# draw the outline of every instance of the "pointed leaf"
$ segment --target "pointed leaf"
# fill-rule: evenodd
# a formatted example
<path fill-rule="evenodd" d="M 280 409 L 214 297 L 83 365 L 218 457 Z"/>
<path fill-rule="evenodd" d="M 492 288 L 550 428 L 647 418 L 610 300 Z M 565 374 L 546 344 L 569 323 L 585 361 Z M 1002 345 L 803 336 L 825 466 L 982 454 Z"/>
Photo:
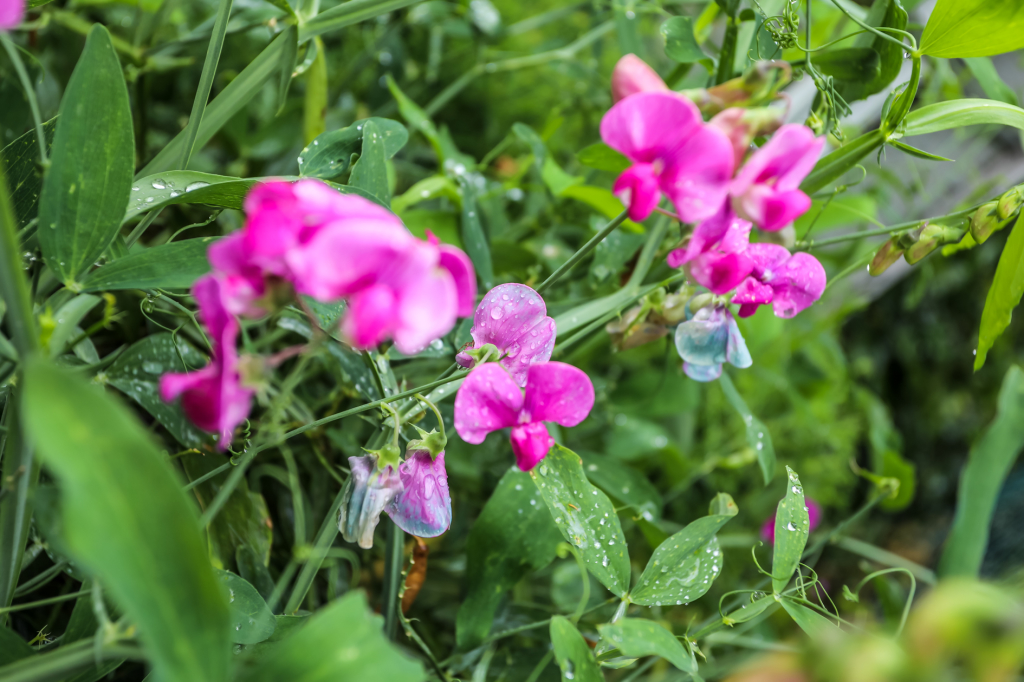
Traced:
<path fill-rule="evenodd" d="M 34 128 L 14 140 L 0 151 L 0 159 L 7 182 L 13 208 L 18 226 L 23 227 L 37 215 L 38 201 L 42 186 L 42 175 L 39 169 L 39 148 Z M 49 149 L 56 127 L 56 116 L 43 124 L 44 135 Z"/>
<path fill-rule="evenodd" d="M 980 324 L 978 346 L 974 364 L 975 372 L 984 366 L 988 353 L 992 346 L 1010 324 L 1013 311 L 1019 304 L 1024 293 L 1024 212 L 1018 218 L 1006 242 L 999 260 L 994 278 L 986 297 Z"/>
<path fill-rule="evenodd" d="M 929 153 L 897 140 L 893 140 L 889 144 L 899 149 L 912 156 L 925 160 L 945 162 L 950 162 L 954 160 L 952 159 Z"/>
<path fill-rule="evenodd" d="M 622 655 L 633 658 L 654 655 L 664 658 L 684 672 L 697 672 L 690 655 L 676 637 L 662 625 L 650 620 L 635 618 L 624 618 L 614 622 L 597 626 L 602 638 L 621 651 Z"/>
<path fill-rule="evenodd" d="M 938 0 L 928 20 L 920 40 L 920 52 L 935 57 L 974 57 L 994 55 L 1016 50 L 1024 46 L 1024 5 L 1017 0 Z"/>
<path fill-rule="evenodd" d="M 720 378 L 719 383 L 728 401 L 741 417 L 744 422 L 748 444 L 756 454 L 765 485 L 769 483 L 774 476 L 776 463 L 776 458 L 771 435 L 766 425 L 753 415 L 736 389 L 731 379 L 727 374 L 723 373 Z"/>
<path fill-rule="evenodd" d="M 265 640 L 272 636 L 276 627 L 275 617 L 264 600 L 251 584 L 236 574 L 226 571 L 218 570 L 216 574 L 221 583 L 228 600 L 231 626 L 231 637 L 233 642 L 241 644 L 254 644 Z"/>
<path fill-rule="evenodd" d="M 601 142 L 587 146 L 577 153 L 577 159 L 582 165 L 601 170 L 616 173 L 620 173 L 630 166 L 630 161 L 619 152 L 608 147 L 605 143 Z"/>
<path fill-rule="evenodd" d="M 551 621 L 549 630 L 556 661 L 562 672 L 562 679 L 578 682 L 602 682 L 604 678 L 591 650 L 586 641 L 573 624 L 563 616 L 554 616 Z"/>
<path fill-rule="evenodd" d="M 106 291 L 130 289 L 189 289 L 198 278 L 210 271 L 210 265 L 207 259 L 207 250 L 217 237 L 206 237 L 164 244 L 125 256 L 101 267 L 90 273 L 83 283 L 83 291 Z"/>
<path fill-rule="evenodd" d="M 959 99 L 924 106 L 909 113 L 904 120 L 904 136 L 908 137 L 973 125 L 994 124 L 1010 126 L 1024 131 L 1024 109 L 1013 105 L 994 100 L 982 99 Z"/>
<path fill-rule="evenodd" d="M 282 33 L 284 37 L 282 39 L 283 43 L 279 66 L 277 89 L 277 105 L 275 111 L 279 114 L 284 108 L 292 79 L 298 50 L 298 26 L 293 24 L 286 27 Z M 295 14 L 287 0 L 268 0 L 276 4 L 283 5 L 294 18 Z"/>
<path fill-rule="evenodd" d="M 783 607 L 801 629 L 813 639 L 827 635 L 840 630 L 834 622 L 812 609 L 787 598 L 783 598 L 781 602 Z"/>
<path fill-rule="evenodd" d="M 314 177 L 326 179 L 332 179 L 348 171 L 352 155 L 362 153 L 365 127 L 372 123 L 383 142 L 383 147 L 386 158 L 391 158 L 408 142 L 408 131 L 402 124 L 394 120 L 375 117 L 358 121 L 348 127 L 323 133 L 303 149 L 299 158 L 300 175 L 304 177 Z"/>
<path fill-rule="evenodd" d="M 494 280 L 493 268 L 490 245 L 481 222 L 480 213 L 476 198 L 476 188 L 472 178 L 459 177 L 462 194 L 461 236 L 467 254 L 470 258 L 484 290 L 488 290 L 493 286 Z"/>
<path fill-rule="evenodd" d="M 390 203 L 390 192 L 387 174 L 387 154 L 383 132 L 378 124 L 372 118 L 362 124 L 361 156 L 353 167 L 349 183 L 350 185 L 364 190 Z"/>
<path fill-rule="evenodd" d="M 805 502 L 802 486 L 796 473 L 787 466 L 787 483 L 786 494 L 777 507 L 775 523 L 775 539 L 772 568 L 773 589 L 776 594 L 780 594 L 785 588 L 798 567 L 809 533 L 809 514 Z"/>

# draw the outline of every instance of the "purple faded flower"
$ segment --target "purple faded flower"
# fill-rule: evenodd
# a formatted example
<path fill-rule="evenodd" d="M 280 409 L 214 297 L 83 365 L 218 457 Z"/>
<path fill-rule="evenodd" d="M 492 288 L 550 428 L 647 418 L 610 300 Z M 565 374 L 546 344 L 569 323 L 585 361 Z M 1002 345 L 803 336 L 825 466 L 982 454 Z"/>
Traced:
<path fill-rule="evenodd" d="M 511 427 L 511 443 L 519 468 L 527 472 L 546 456 L 554 442 L 543 422 L 548 421 L 568 427 L 576 426 L 587 417 L 595 400 L 593 384 L 583 371 L 566 363 L 549 362 L 530 366 L 524 392 L 506 370 L 496 364 L 488 363 L 476 367 L 463 382 L 455 398 L 455 429 L 466 443 L 480 444 L 490 432 Z"/>
<path fill-rule="evenodd" d="M 800 184 L 815 165 L 825 141 L 824 138 L 816 138 L 811 130 L 800 124 L 783 125 L 766 144 L 755 152 L 739 171 L 729 187 L 733 208 L 740 217 L 752 222 L 762 229 L 777 232 L 807 211 L 812 199 L 799 189 Z"/>
<path fill-rule="evenodd" d="M 678 353 L 684 362 L 683 367 L 685 374 L 695 380 L 705 382 L 717 379 L 721 374 L 723 364 L 727 362 L 739 368 L 746 368 L 752 366 L 752 360 L 736 322 L 729 310 L 723 306 L 715 307 L 700 308 L 688 321 L 682 323 L 676 328 L 675 343 Z"/>
<path fill-rule="evenodd" d="M 25 0 L 0 0 L 0 31 L 4 31 L 12 29 L 18 26 L 24 20 L 25 10 Z"/>
<path fill-rule="evenodd" d="M 496 286 L 486 294 L 476 309 L 471 334 L 473 341 L 456 356 L 456 360 L 462 367 L 473 368 L 477 360 L 466 351 L 479 349 L 488 344 L 494 345 L 503 356 L 500 362 L 520 386 L 526 386 L 528 371 L 531 365 L 547 362 L 552 354 L 556 336 L 556 327 L 553 319 L 546 314 L 546 305 L 540 294 L 524 284 L 510 283 Z"/>
<path fill-rule="evenodd" d="M 402 490 L 402 482 L 399 474 L 389 463 L 379 468 L 377 455 L 369 454 L 364 456 L 348 458 L 351 474 L 346 482 L 338 515 L 338 528 L 346 541 L 358 543 L 361 548 L 368 549 L 373 546 L 373 535 L 381 514 Z"/>
<path fill-rule="evenodd" d="M 627 157 L 633 164 L 616 179 L 612 190 L 628 208 L 630 219 L 637 221 L 647 218 L 657 206 L 663 194 L 671 200 L 683 222 L 695 222 L 714 215 L 726 198 L 728 185 L 734 166 L 731 143 L 723 133 L 704 124 L 697 108 L 692 102 L 668 92 L 642 92 L 630 96 L 614 105 L 604 116 L 601 123 L 601 135 L 604 142 Z"/>
<path fill-rule="evenodd" d="M 199 316 L 211 337 L 213 350 L 211 360 L 205 368 L 182 374 L 169 373 L 162 376 L 160 382 L 161 397 L 168 403 L 181 395 L 183 410 L 194 424 L 205 431 L 219 434 L 219 448 L 224 449 L 230 445 L 235 428 L 246 419 L 251 408 L 253 390 L 242 385 L 239 369 L 239 360 L 235 344 L 239 329 L 238 322 L 225 307 L 222 283 L 215 275 L 208 275 L 199 279 L 193 287 L 193 294 L 199 306 Z"/>
<path fill-rule="evenodd" d="M 739 311 L 740 317 L 750 317 L 760 305 L 771 303 L 776 317 L 791 318 L 817 301 L 823 293 L 827 282 L 825 270 L 815 257 L 805 252 L 799 252 L 792 255 L 782 246 L 765 243 L 757 243 L 749 246 L 746 252 L 753 265 L 750 275 L 739 284 L 732 302 L 742 305 Z"/>
<path fill-rule="evenodd" d="M 671 91 L 667 85 L 655 71 L 645 62 L 634 54 L 626 54 L 617 63 L 613 70 L 611 78 L 611 90 L 613 102 L 617 102 L 631 95 L 643 92 Z"/>
<path fill-rule="evenodd" d="M 435 460 L 427 450 L 419 450 L 411 453 L 407 450 L 406 459 L 399 467 L 402 489 L 384 510 L 403 531 L 420 538 L 435 537 L 445 532 L 450 526 L 452 518 L 452 506 L 444 460 L 444 451 L 440 452 Z"/>
<path fill-rule="evenodd" d="M 809 498 L 805 498 L 805 504 L 808 513 L 809 525 L 808 532 L 812 532 L 820 523 L 822 516 L 822 509 L 816 502 Z M 774 512 L 771 517 L 765 521 L 761 528 L 760 535 L 764 541 L 774 544 L 775 536 L 775 529 L 776 515 Z"/>

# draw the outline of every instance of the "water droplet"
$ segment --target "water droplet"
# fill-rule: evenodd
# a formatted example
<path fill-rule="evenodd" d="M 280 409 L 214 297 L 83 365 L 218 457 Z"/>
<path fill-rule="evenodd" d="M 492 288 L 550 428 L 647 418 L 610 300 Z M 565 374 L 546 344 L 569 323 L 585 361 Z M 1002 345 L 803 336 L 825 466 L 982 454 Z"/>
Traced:
<path fill-rule="evenodd" d="M 166 188 L 166 187 L 165 183 L 161 180 L 156 180 L 152 182 L 152 187 L 155 189 L 161 190 Z"/>
<path fill-rule="evenodd" d="M 490 314 L 491 318 L 497 320 L 501 318 L 504 313 L 498 305 L 492 308 Z"/>
<path fill-rule="evenodd" d="M 185 192 L 191 192 L 204 187 L 209 186 L 210 183 L 199 181 L 188 184 L 185 188 Z"/>

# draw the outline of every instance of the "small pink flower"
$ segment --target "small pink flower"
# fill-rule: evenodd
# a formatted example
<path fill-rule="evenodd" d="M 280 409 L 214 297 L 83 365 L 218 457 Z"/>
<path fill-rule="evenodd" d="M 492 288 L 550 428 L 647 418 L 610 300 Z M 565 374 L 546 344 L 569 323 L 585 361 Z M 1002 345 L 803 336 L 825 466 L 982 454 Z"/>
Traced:
<path fill-rule="evenodd" d="M 752 264 L 750 275 L 739 284 L 732 301 L 741 305 L 739 312 L 740 317 L 750 317 L 760 305 L 771 303 L 776 317 L 791 318 L 817 301 L 824 291 L 827 281 L 825 270 L 815 257 L 805 252 L 799 252 L 791 256 L 784 247 L 766 243 L 757 243 L 749 246 L 745 252 Z"/>
<path fill-rule="evenodd" d="M 399 467 L 402 489 L 386 507 L 385 511 L 402 530 L 412 535 L 423 538 L 440 536 L 451 526 L 452 508 L 443 451 L 434 460 L 426 449 L 412 452 L 406 452 L 406 459 Z"/>
<path fill-rule="evenodd" d="M 798 186 L 815 165 L 824 143 L 824 138 L 816 138 L 811 130 L 800 124 L 783 125 L 764 146 L 757 150 L 739 171 L 729 187 L 733 208 L 740 217 L 752 222 L 762 229 L 777 232 L 807 211 L 812 201 Z"/>
<path fill-rule="evenodd" d="M 647 218 L 657 206 L 663 193 L 673 202 L 683 222 L 694 222 L 712 216 L 725 200 L 728 184 L 733 172 L 733 156 L 731 144 L 723 133 L 705 125 L 697 108 L 692 102 L 667 92 L 642 92 L 630 96 L 614 105 L 605 115 L 601 123 L 601 135 L 606 144 L 628 157 L 634 164 L 621 174 L 613 186 L 613 192 L 628 206 L 630 219 L 637 221 Z"/>
<path fill-rule="evenodd" d="M 613 70 L 611 78 L 611 89 L 613 102 L 616 102 L 636 93 L 647 92 L 670 91 L 668 87 L 658 74 L 645 62 L 634 54 L 626 54 L 617 63 Z"/>
<path fill-rule="evenodd" d="M 168 403 L 181 395 L 183 409 L 190 420 L 203 430 L 219 434 L 219 448 L 224 449 L 230 445 L 235 428 L 248 417 L 254 391 L 242 385 L 238 367 L 238 355 L 235 345 L 239 328 L 237 320 L 230 314 L 225 305 L 223 288 L 220 280 L 214 275 L 208 275 L 199 279 L 192 288 L 199 307 L 199 316 L 211 337 L 213 349 L 211 360 L 203 369 L 183 374 L 166 374 L 161 377 L 160 386 L 161 397 Z"/>
<path fill-rule="evenodd" d="M 0 0 L 0 31 L 6 31 L 14 28 L 21 24 L 24 19 L 25 11 L 25 0 Z"/>
<path fill-rule="evenodd" d="M 808 513 L 809 525 L 808 532 L 812 532 L 820 523 L 822 516 L 822 509 L 816 502 L 809 498 L 805 498 L 805 503 Z M 761 528 L 760 535 L 764 541 L 774 544 L 775 536 L 775 530 L 776 514 L 773 513 L 771 517 L 765 521 Z"/>
<path fill-rule="evenodd" d="M 593 384 L 583 371 L 566 363 L 549 362 L 529 366 L 525 393 L 500 365 L 489 363 L 476 367 L 464 381 L 456 396 L 455 405 L 455 429 L 466 443 L 481 444 L 489 432 L 511 427 L 511 443 L 519 468 L 527 472 L 544 458 L 554 443 L 543 422 L 550 421 L 568 427 L 576 426 L 586 418 L 593 406 L 595 398 Z"/>
<path fill-rule="evenodd" d="M 473 368 L 476 360 L 465 352 L 470 349 L 478 349 L 487 344 L 492 344 L 505 356 L 499 361 L 509 372 L 518 385 L 525 386 L 527 381 L 527 373 L 531 365 L 546 362 L 550 359 L 555 342 L 556 330 L 554 320 L 546 314 L 546 306 L 542 297 L 534 290 L 524 284 L 511 283 L 500 285 L 489 291 L 476 309 L 471 334 L 474 342 L 457 355 L 456 360 L 462 367 Z"/>

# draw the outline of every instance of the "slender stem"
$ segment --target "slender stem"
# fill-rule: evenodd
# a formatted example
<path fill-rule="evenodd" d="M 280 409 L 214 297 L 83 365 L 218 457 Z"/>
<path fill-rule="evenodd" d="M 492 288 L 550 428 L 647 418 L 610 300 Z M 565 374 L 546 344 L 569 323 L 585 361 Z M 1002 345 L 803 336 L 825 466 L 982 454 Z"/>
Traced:
<path fill-rule="evenodd" d="M 719 55 L 719 59 L 718 68 L 715 80 L 719 85 L 729 80 L 732 76 L 738 37 L 738 26 L 734 17 L 728 17 L 722 45 Z"/>
<path fill-rule="evenodd" d="M 581 247 L 564 263 L 560 266 L 542 283 L 536 289 L 539 294 L 553 284 L 565 274 L 626 220 L 629 213 L 625 210 L 613 219 L 599 232 Z"/>
<path fill-rule="evenodd" d="M 182 170 L 186 169 L 198 135 L 201 123 L 209 98 L 224 42 L 226 30 L 232 7 L 232 0 L 220 0 L 199 84 L 187 126 L 185 137 L 177 167 Z"/>
<path fill-rule="evenodd" d="M 68 560 L 61 560 L 61 561 L 16 588 L 13 594 L 15 598 L 25 595 L 43 586 L 48 583 L 62 572 L 68 565 Z"/>
<path fill-rule="evenodd" d="M 87 589 L 76 592 L 31 602 L 23 603 L 0 608 L 0 614 L 30 609 L 51 604 L 72 600 L 84 595 L 89 594 L 91 590 Z"/>
<path fill-rule="evenodd" d="M 304 565 L 295 582 L 290 596 L 284 610 L 285 615 L 297 612 L 312 585 L 313 581 L 338 533 L 336 518 L 345 491 L 343 486 L 330 506 L 318 532 L 311 555 Z"/>
<path fill-rule="evenodd" d="M 948 214 L 924 219 L 900 223 L 871 230 L 860 231 L 827 239 L 798 241 L 796 245 L 797 250 L 809 250 L 813 248 L 851 241 L 855 241 L 867 237 L 889 235 L 917 228 L 924 222 L 932 222 L 963 218 L 975 212 L 983 204 L 977 204 L 968 208 Z"/>
<path fill-rule="evenodd" d="M 144 651 L 139 647 L 128 643 L 108 644 L 97 648 L 92 637 L 61 646 L 54 651 L 40 655 L 28 657 L 6 666 L 0 668 L 0 679 L 4 682 L 46 682 L 66 679 L 79 670 L 95 665 L 97 661 L 121 659 L 145 660 Z"/>
<path fill-rule="evenodd" d="M 46 150 L 46 141 L 40 112 L 35 92 L 17 48 L 4 33 L 0 31 L 0 41 L 3 45 L 13 65 L 25 92 L 25 96 L 29 104 L 36 132 L 36 136 L 39 149 L 40 162 L 43 168 L 48 168 L 49 162 Z"/>
<path fill-rule="evenodd" d="M 25 276 L 21 256 L 16 219 L 2 164 L 0 167 L 0 297 L 6 303 L 7 311 L 5 319 L 10 338 L 21 359 L 25 359 L 37 349 L 39 344 L 28 281 Z"/>
<path fill-rule="evenodd" d="M 550 664 L 554 657 L 554 653 L 553 649 L 549 649 L 547 653 L 542 657 L 526 680 L 524 682 L 537 682 L 543 672 Z"/>
<path fill-rule="evenodd" d="M 902 41 L 896 39 L 875 27 L 869 25 L 858 19 L 848 12 L 846 8 L 836 0 L 831 0 L 834 5 L 838 8 L 852 21 L 866 30 L 890 42 L 899 45 L 902 50 L 906 50 L 908 46 Z M 910 52 L 916 52 L 917 48 L 916 41 L 912 34 L 898 29 L 886 29 L 908 37 L 911 42 Z"/>
<path fill-rule="evenodd" d="M 873 562 L 895 568 L 905 569 L 909 571 L 924 584 L 934 585 L 938 582 L 935 573 L 927 568 L 893 553 L 868 543 L 849 537 L 841 537 L 836 541 L 836 546 L 861 556 Z"/>
<path fill-rule="evenodd" d="M 129 234 L 125 241 L 126 248 L 130 249 L 142 235 L 151 224 L 155 221 L 162 211 L 161 209 L 147 213 L 143 218 Z"/>
<path fill-rule="evenodd" d="M 382 610 L 385 620 L 385 633 L 389 639 L 395 640 L 398 630 L 398 614 L 401 607 L 399 597 L 401 588 L 402 568 L 404 548 L 404 532 L 393 522 L 389 519 L 385 553 L 385 559 Z"/>

